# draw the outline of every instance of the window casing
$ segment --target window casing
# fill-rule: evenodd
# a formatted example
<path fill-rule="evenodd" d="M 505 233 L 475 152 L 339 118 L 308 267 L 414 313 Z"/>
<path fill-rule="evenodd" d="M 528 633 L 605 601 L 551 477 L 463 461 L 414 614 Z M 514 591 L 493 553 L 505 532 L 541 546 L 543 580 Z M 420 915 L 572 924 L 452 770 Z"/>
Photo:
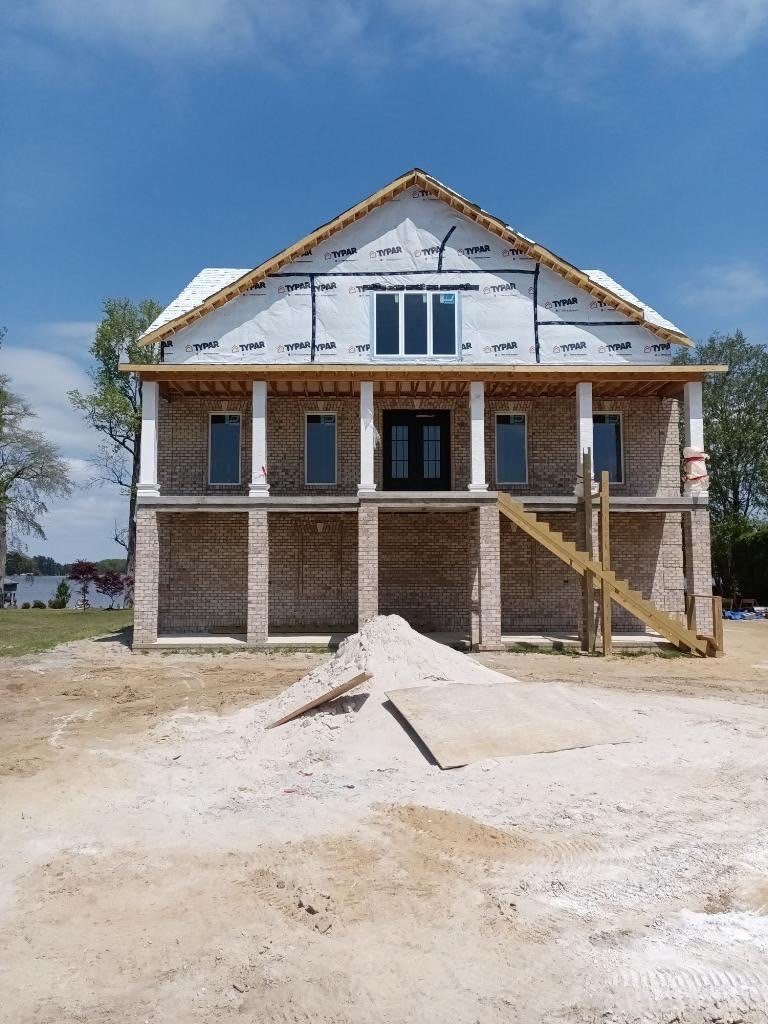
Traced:
<path fill-rule="evenodd" d="M 239 485 L 241 481 L 241 436 L 242 432 L 241 413 L 223 412 L 210 412 L 209 424 L 208 483 L 213 486 Z"/>
<path fill-rule="evenodd" d="M 608 470 L 610 483 L 624 484 L 623 418 L 621 413 L 611 412 L 609 413 L 594 413 L 593 418 L 593 471 L 596 479 L 603 471 Z"/>
<path fill-rule="evenodd" d="M 518 484 L 528 484 L 527 431 L 527 418 L 525 414 L 517 413 L 497 413 L 495 427 L 496 481 L 497 485 Z"/>
<path fill-rule="evenodd" d="M 311 486 L 335 486 L 337 482 L 337 421 L 335 413 L 306 413 L 305 420 L 305 484 Z"/>
<path fill-rule="evenodd" d="M 455 357 L 459 349 L 459 293 L 438 291 L 402 291 L 398 292 L 378 292 L 373 295 L 373 322 L 374 328 L 373 349 L 375 356 L 413 358 L 436 356 Z"/>

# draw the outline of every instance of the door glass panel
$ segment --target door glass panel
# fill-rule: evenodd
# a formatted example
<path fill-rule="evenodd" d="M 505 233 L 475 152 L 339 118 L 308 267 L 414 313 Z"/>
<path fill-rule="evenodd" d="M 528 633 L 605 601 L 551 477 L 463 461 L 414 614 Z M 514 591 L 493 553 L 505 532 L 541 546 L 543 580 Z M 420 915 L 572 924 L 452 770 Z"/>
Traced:
<path fill-rule="evenodd" d="M 432 294 L 433 342 L 432 352 L 436 355 L 455 355 L 456 349 L 456 295 L 452 293 Z"/>
<path fill-rule="evenodd" d="M 441 474 L 441 447 L 440 424 L 423 426 L 422 440 L 423 452 L 423 474 L 425 479 L 438 479 Z"/>
<path fill-rule="evenodd" d="M 399 354 L 399 294 L 376 294 L 375 299 L 375 339 L 376 353 L 380 355 Z"/>
<path fill-rule="evenodd" d="M 391 426 L 391 476 L 395 479 L 407 479 L 409 466 L 408 425 L 403 424 Z"/>
<path fill-rule="evenodd" d="M 427 294 L 406 294 L 404 296 L 404 354 L 427 354 L 428 348 L 427 309 Z"/>

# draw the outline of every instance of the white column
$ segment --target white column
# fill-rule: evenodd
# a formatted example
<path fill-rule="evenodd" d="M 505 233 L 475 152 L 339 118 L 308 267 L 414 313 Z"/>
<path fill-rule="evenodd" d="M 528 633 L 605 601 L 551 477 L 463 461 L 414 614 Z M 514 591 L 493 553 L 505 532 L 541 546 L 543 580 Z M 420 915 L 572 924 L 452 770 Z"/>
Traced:
<path fill-rule="evenodd" d="M 577 451 L 577 476 L 576 493 L 581 494 L 582 455 L 587 451 L 592 452 L 594 465 L 592 390 L 591 381 L 576 384 Z"/>
<path fill-rule="evenodd" d="M 702 382 L 689 382 L 684 384 L 684 446 L 704 449 L 703 406 Z"/>
<path fill-rule="evenodd" d="M 374 470 L 374 459 L 375 439 L 376 435 L 374 417 L 374 399 L 373 382 L 360 381 L 360 479 L 358 493 L 370 493 L 376 490 Z"/>
<path fill-rule="evenodd" d="M 484 381 L 471 381 L 470 386 L 470 438 L 471 478 L 469 486 L 469 491 L 487 491 L 488 487 L 486 477 L 485 454 L 485 420 Z"/>
<path fill-rule="evenodd" d="M 252 459 L 251 480 L 249 490 L 249 497 L 263 497 L 269 494 L 269 485 L 267 479 L 267 442 L 266 438 L 267 382 L 255 380 L 252 384 L 252 430 L 251 434 L 252 448 L 251 453 Z"/>
<path fill-rule="evenodd" d="M 141 427 L 140 448 L 140 466 L 139 479 L 137 485 L 137 495 L 151 497 L 159 496 L 157 457 L 158 450 L 157 425 L 159 390 L 159 383 L 145 380 L 142 384 Z"/>

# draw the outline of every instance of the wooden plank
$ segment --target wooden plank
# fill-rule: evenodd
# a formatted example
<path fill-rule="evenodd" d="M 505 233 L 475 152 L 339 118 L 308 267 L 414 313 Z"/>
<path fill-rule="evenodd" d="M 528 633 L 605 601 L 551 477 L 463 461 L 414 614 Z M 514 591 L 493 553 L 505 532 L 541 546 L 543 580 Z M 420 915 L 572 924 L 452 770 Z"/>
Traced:
<path fill-rule="evenodd" d="M 609 473 L 604 470 L 601 475 L 600 506 L 600 560 L 604 569 L 610 569 L 610 524 Z M 603 656 L 609 656 L 612 652 L 612 608 L 610 591 L 607 586 L 601 586 L 601 623 Z"/>
<path fill-rule="evenodd" d="M 590 560 L 593 560 L 592 518 L 593 503 L 592 492 L 592 456 L 590 450 L 582 454 L 582 498 L 584 510 L 584 551 Z M 582 640 L 582 650 L 593 654 L 595 646 L 594 574 L 588 570 L 583 575 L 583 596 L 584 634 Z"/>
<path fill-rule="evenodd" d="M 270 729 L 286 723 L 312 709 L 320 706 L 344 694 L 372 677 L 372 673 L 360 672 L 344 682 L 308 702 L 279 719 L 269 724 L 266 728 Z"/>
<path fill-rule="evenodd" d="M 469 684 L 459 683 L 398 689 L 386 692 L 387 698 L 418 736 L 442 769 L 455 768 L 484 759 L 543 753 L 604 743 L 628 742 L 636 738 L 635 734 L 596 701 L 563 686 L 511 682 L 495 684 Z"/>
<path fill-rule="evenodd" d="M 722 597 L 715 595 L 712 599 L 713 633 L 716 651 L 716 656 L 722 656 L 724 652 L 723 615 Z"/>

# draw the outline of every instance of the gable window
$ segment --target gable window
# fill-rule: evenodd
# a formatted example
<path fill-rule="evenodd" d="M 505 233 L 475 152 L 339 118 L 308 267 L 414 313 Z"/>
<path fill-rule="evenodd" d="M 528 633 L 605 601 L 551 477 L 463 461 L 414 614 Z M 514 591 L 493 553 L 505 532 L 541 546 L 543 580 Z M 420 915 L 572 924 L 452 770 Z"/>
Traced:
<path fill-rule="evenodd" d="M 620 413 L 596 413 L 593 417 L 594 473 L 596 478 L 604 471 L 608 470 L 610 482 L 623 483 L 623 446 L 622 417 Z"/>
<path fill-rule="evenodd" d="M 305 483 L 309 485 L 336 485 L 336 415 L 323 413 L 307 413 L 305 428 Z"/>
<path fill-rule="evenodd" d="M 409 356 L 413 357 L 434 355 L 455 356 L 457 348 L 457 325 L 458 303 L 457 292 L 403 292 L 374 293 L 374 353 L 379 356 Z"/>
<path fill-rule="evenodd" d="M 511 484 L 527 484 L 527 427 L 525 414 L 496 414 L 496 485 Z"/>
<path fill-rule="evenodd" d="M 224 413 L 210 413 L 209 436 L 209 483 L 213 485 L 240 484 L 241 417 L 239 413 Z"/>

